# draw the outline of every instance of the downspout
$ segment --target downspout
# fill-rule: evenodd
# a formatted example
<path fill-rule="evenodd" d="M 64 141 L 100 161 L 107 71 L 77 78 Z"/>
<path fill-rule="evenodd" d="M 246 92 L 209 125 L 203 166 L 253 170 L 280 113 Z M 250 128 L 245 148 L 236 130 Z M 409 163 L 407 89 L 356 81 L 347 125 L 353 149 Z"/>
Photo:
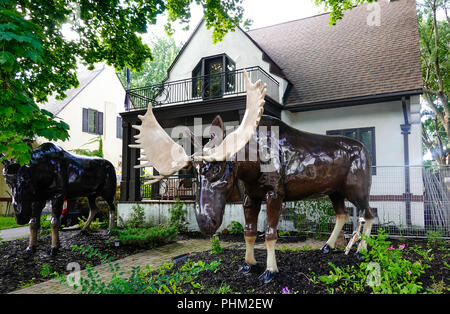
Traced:
<path fill-rule="evenodd" d="M 408 136 L 411 130 L 411 125 L 409 120 L 410 110 L 410 99 L 408 95 L 408 97 L 402 96 L 402 107 L 404 119 L 404 124 L 400 125 L 401 129 L 401 133 L 403 134 L 404 150 L 404 155 L 405 177 L 405 191 L 404 196 L 405 194 L 406 216 L 406 222 L 409 227 L 412 223 L 411 220 L 411 200 L 410 185 L 409 150 L 409 140 Z"/>

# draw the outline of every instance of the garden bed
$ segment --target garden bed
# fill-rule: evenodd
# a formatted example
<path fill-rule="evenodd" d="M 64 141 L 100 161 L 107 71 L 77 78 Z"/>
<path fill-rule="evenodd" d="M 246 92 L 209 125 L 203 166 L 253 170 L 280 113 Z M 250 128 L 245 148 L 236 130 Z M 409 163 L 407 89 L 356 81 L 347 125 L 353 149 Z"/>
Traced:
<path fill-rule="evenodd" d="M 260 249 L 255 249 L 255 257 L 258 263 L 254 271 L 246 275 L 237 272 L 244 261 L 245 249 L 227 248 L 221 253 L 215 255 L 208 252 L 198 253 L 191 257 L 191 261 L 203 261 L 207 263 L 216 260 L 221 260 L 220 265 L 215 273 L 201 272 L 196 281 L 202 285 L 204 291 L 217 291 L 226 287 L 228 292 L 233 293 L 261 293 L 259 294 L 293 292 L 298 293 L 315 294 L 330 293 L 331 289 L 336 293 L 345 293 L 337 286 L 330 286 L 320 281 L 319 276 L 328 276 L 333 269 L 329 264 L 331 261 L 336 267 L 358 266 L 360 262 L 353 254 L 345 255 L 343 250 L 336 250 L 324 255 L 320 250 L 277 250 L 276 255 L 279 272 L 273 281 L 266 285 L 257 278 L 264 272 L 266 261 L 266 250 Z M 432 248 L 430 254 L 434 254 L 433 260 L 426 262 L 430 266 L 418 280 L 423 283 L 422 292 L 450 293 L 449 247 L 447 242 L 446 250 L 436 247 Z M 415 246 L 428 249 L 426 241 L 410 240 L 403 241 L 392 240 L 393 245 L 397 247 L 405 243 L 404 257 L 416 262 L 422 258 L 411 249 Z M 363 293 L 370 293 L 369 286 Z"/>
<path fill-rule="evenodd" d="M 96 257 L 89 258 L 77 252 L 72 251 L 71 245 L 87 245 L 101 252 L 110 256 L 115 260 L 146 250 L 136 246 L 121 246 L 116 248 L 107 230 L 100 229 L 87 234 L 81 234 L 79 230 L 60 232 L 61 250 L 55 257 L 48 256 L 47 251 L 50 247 L 51 241 L 50 235 L 40 237 L 38 241 L 37 251 L 34 255 L 29 255 L 24 251 L 28 245 L 28 239 L 3 242 L 0 243 L 0 293 L 7 293 L 27 286 L 51 279 L 50 273 L 57 272 L 62 274 L 69 273 L 66 268 L 68 263 L 73 262 L 78 262 L 83 270 L 88 263 L 94 266 L 100 264 L 101 260 Z"/>
<path fill-rule="evenodd" d="M 353 254 L 346 256 L 341 249 L 326 255 L 319 250 L 308 249 L 298 250 L 283 249 L 276 252 L 278 265 L 280 272 L 270 284 L 263 284 L 257 277 L 264 271 L 266 259 L 266 250 L 256 249 L 255 254 L 258 264 L 250 274 L 242 275 L 238 271 L 244 261 L 245 249 L 243 234 L 233 235 L 220 235 L 220 243 L 231 242 L 237 244 L 224 249 L 223 253 L 211 254 L 211 250 L 194 253 L 189 258 L 190 262 L 202 261 L 206 263 L 213 263 L 220 260 L 220 264 L 213 273 L 209 270 L 199 272 L 194 280 L 200 287 L 193 290 L 198 293 L 216 293 L 220 292 L 237 293 L 282 293 L 288 291 L 299 293 L 343 293 L 338 285 L 328 285 L 317 279 L 321 276 L 328 276 L 333 269 L 329 262 L 344 269 L 348 264 L 358 266 L 360 262 Z M 51 279 L 50 273 L 55 272 L 67 275 L 66 265 L 71 262 L 78 262 L 83 270 L 87 264 L 95 266 L 102 262 L 97 256 L 89 257 L 71 249 L 72 245 L 85 245 L 111 257 L 115 260 L 146 250 L 146 248 L 132 245 L 123 245 L 114 248 L 113 237 L 109 236 L 106 230 L 98 230 L 85 235 L 77 231 L 65 231 L 60 234 L 61 250 L 56 257 L 50 257 L 47 253 L 50 243 L 50 236 L 41 237 L 38 243 L 38 251 L 29 257 L 24 251 L 28 244 L 28 240 L 18 240 L 0 243 L 0 293 L 7 293 L 37 283 Z M 405 243 L 404 256 L 414 262 L 423 259 L 416 253 L 418 248 L 425 250 L 431 249 L 428 255 L 433 254 L 433 260 L 425 262 L 431 266 L 417 279 L 424 284 L 421 292 L 433 292 L 448 293 L 450 275 L 448 242 L 441 242 L 437 245 L 430 246 L 425 240 L 391 240 L 395 248 Z M 209 239 L 209 237 L 197 233 L 179 234 L 175 240 L 183 240 L 195 238 Z M 303 236 L 280 237 L 279 242 L 284 243 L 303 241 Z M 190 283 L 179 286 L 182 292 L 188 293 L 193 289 Z M 264 243 L 264 236 L 260 234 L 255 242 Z M 184 264 L 180 262 L 173 267 L 174 272 Z M 370 292 L 368 286 L 364 293 Z"/>

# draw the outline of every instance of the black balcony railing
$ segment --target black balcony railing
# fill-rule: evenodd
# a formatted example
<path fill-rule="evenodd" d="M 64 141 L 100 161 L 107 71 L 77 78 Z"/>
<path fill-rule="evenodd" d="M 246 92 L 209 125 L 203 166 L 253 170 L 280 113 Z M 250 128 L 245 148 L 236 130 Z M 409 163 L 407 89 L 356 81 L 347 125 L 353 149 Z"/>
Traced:
<path fill-rule="evenodd" d="M 192 102 L 223 97 L 237 95 L 242 95 L 246 93 L 245 89 L 243 69 L 225 72 L 217 74 L 202 76 L 160 84 L 143 87 L 135 88 L 127 90 L 127 94 L 130 101 L 126 106 L 127 111 L 131 110 L 146 109 L 150 102 L 154 107 L 157 106 L 180 103 Z M 245 68 L 252 82 L 259 80 L 263 83 L 267 83 L 267 95 L 276 101 L 279 101 L 279 83 L 265 71 L 259 67 Z"/>
<path fill-rule="evenodd" d="M 151 185 L 147 185 L 141 184 L 141 199 L 166 200 L 174 200 L 178 198 L 182 200 L 195 200 L 196 182 L 195 177 L 189 176 L 174 176 L 165 178 L 157 183 Z"/>

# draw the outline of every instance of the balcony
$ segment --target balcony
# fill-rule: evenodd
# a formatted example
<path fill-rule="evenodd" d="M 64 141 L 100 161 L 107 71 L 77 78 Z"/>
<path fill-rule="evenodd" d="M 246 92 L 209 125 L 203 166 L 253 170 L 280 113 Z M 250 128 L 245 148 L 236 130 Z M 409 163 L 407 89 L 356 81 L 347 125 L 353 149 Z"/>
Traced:
<path fill-rule="evenodd" d="M 171 105 L 215 99 L 219 98 L 245 95 L 246 91 L 245 89 L 243 69 L 239 69 L 234 71 L 222 72 L 217 74 L 201 76 L 144 87 L 135 88 L 127 90 L 127 96 L 129 101 L 126 105 L 126 111 L 146 109 L 151 102 L 153 107 Z M 252 82 L 260 81 L 267 84 L 267 95 L 275 101 L 279 103 L 279 83 L 265 71 L 259 67 L 245 68 Z"/>

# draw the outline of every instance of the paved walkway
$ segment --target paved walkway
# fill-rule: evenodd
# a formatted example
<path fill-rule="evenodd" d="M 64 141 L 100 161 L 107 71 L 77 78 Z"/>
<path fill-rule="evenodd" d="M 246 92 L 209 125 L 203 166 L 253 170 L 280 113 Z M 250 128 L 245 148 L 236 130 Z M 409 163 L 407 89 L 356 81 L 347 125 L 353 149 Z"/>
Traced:
<path fill-rule="evenodd" d="M 29 236 L 29 226 L 24 226 L 26 227 L 20 227 L 0 230 L 0 238 L 3 240 L 8 241 L 20 238 L 28 238 Z"/>
<path fill-rule="evenodd" d="M 123 271 L 125 276 L 131 273 L 132 267 L 149 265 L 153 268 L 157 267 L 165 263 L 171 262 L 171 258 L 188 252 L 192 253 L 211 249 L 211 244 L 209 240 L 199 239 L 194 239 L 190 240 L 185 240 L 172 243 L 150 250 L 136 254 L 114 262 L 119 264 L 121 273 Z M 10 293 L 17 294 L 70 294 L 77 293 L 81 290 L 75 291 L 70 287 L 65 284 L 61 284 L 55 280 L 51 280 L 18 290 Z M 307 241 L 299 243 L 277 243 L 277 249 L 286 248 L 298 248 L 301 246 L 307 246 L 315 249 L 320 248 L 323 242 L 313 241 Z M 104 282 L 108 282 L 111 278 L 108 264 L 99 265 L 94 268 L 99 273 L 100 277 Z M 242 248 L 245 248 L 244 241 L 241 243 L 221 242 L 222 247 L 236 246 L 242 243 Z M 255 248 L 265 248 L 264 243 L 255 245 Z M 81 277 L 87 276 L 84 270 L 80 272 Z"/>

